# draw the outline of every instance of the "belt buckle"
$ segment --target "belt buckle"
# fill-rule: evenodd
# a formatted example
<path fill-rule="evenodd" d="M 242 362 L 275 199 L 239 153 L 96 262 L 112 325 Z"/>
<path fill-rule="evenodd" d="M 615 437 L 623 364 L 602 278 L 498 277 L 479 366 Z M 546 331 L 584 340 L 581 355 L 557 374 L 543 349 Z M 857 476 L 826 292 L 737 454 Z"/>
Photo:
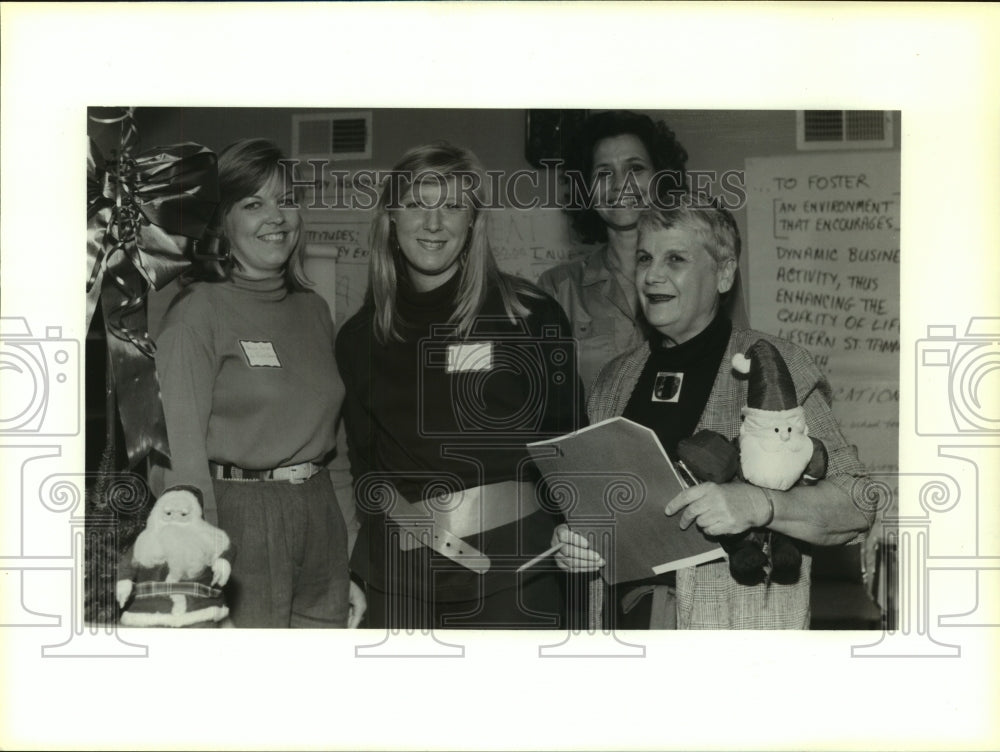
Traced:
<path fill-rule="evenodd" d="M 291 484 L 301 484 L 312 477 L 312 470 L 313 468 L 311 463 L 302 463 L 288 468 L 287 467 L 288 481 Z"/>

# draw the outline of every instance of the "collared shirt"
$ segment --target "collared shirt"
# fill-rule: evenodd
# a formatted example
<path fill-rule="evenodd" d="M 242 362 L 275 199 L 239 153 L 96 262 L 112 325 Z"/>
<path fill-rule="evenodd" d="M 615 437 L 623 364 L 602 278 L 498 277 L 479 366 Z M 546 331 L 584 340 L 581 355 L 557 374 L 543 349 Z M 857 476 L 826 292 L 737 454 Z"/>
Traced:
<path fill-rule="evenodd" d="M 638 311 L 637 296 L 625 278 L 613 270 L 609 262 L 609 248 L 605 244 L 582 259 L 557 266 L 545 271 L 538 279 L 538 286 L 558 301 L 569 318 L 577 345 L 579 374 L 587 397 L 602 366 L 616 356 L 633 349 L 646 340 Z"/>

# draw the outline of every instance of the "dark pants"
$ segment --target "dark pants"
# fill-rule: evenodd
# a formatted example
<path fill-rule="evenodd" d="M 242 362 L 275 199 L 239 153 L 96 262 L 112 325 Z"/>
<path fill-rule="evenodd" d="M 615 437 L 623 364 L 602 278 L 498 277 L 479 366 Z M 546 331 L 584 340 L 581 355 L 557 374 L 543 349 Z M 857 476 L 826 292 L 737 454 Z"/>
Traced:
<path fill-rule="evenodd" d="M 503 573 L 511 586 L 470 600 L 456 601 L 418 599 L 401 592 L 387 593 L 369 586 L 367 590 L 368 607 L 364 627 L 395 630 L 464 629 L 567 629 L 565 579 L 559 572 L 536 572 L 517 583 L 514 573 Z"/>
<path fill-rule="evenodd" d="M 236 548 L 232 574 L 225 591 L 232 620 L 236 627 L 273 628 L 317 628 L 346 627 L 348 612 L 348 572 L 346 527 L 327 472 L 322 471 L 302 484 L 262 481 L 254 482 L 214 480 L 220 527 L 227 532 Z"/>

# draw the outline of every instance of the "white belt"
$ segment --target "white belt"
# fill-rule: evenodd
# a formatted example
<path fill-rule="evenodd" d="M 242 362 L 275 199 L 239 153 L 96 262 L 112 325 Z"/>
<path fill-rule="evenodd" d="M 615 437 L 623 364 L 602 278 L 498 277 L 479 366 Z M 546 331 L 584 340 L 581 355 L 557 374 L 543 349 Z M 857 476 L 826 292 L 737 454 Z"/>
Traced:
<path fill-rule="evenodd" d="M 467 568 L 482 574 L 490 569 L 490 558 L 461 539 L 511 523 L 540 510 L 533 483 L 527 482 L 508 481 L 466 489 L 413 504 L 397 496 L 388 510 L 388 516 L 402 528 L 399 540 L 400 549 L 406 551 L 423 545 Z"/>
<path fill-rule="evenodd" d="M 317 474 L 321 470 L 322 466 L 309 462 L 267 470 L 248 470 L 232 465 L 222 465 L 210 462 L 210 471 L 213 478 L 224 480 L 251 481 L 286 481 L 292 484 L 300 484 Z"/>

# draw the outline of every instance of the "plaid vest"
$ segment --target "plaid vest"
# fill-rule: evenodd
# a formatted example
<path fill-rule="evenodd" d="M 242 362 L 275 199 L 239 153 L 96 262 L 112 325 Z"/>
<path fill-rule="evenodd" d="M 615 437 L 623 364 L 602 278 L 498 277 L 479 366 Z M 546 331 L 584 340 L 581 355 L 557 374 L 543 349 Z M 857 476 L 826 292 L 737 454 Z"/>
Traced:
<path fill-rule="evenodd" d="M 743 353 L 760 338 L 772 343 L 784 358 L 794 382 L 798 404 L 803 406 L 810 435 L 822 441 L 829 454 L 827 479 L 873 519 L 875 494 L 870 494 L 870 483 L 858 458 L 856 447 L 849 445 L 831 411 L 831 387 L 806 350 L 789 342 L 755 330 L 734 329 L 718 370 L 714 385 L 696 428 L 713 430 L 731 439 L 738 435 L 741 419 L 741 409 L 746 403 L 748 382 L 735 378 L 731 364 L 733 354 Z M 677 574 L 677 626 L 681 629 L 808 629 L 810 619 L 810 587 L 811 557 L 803 553 L 802 571 L 798 582 L 788 585 L 772 583 L 748 587 L 736 583 L 729 574 L 728 562 L 720 561 L 679 570 Z M 601 370 L 588 401 L 588 415 L 592 423 L 622 414 L 650 353 L 649 343 L 645 343 L 611 361 Z M 865 536 L 860 535 L 850 543 L 860 542 Z"/>

